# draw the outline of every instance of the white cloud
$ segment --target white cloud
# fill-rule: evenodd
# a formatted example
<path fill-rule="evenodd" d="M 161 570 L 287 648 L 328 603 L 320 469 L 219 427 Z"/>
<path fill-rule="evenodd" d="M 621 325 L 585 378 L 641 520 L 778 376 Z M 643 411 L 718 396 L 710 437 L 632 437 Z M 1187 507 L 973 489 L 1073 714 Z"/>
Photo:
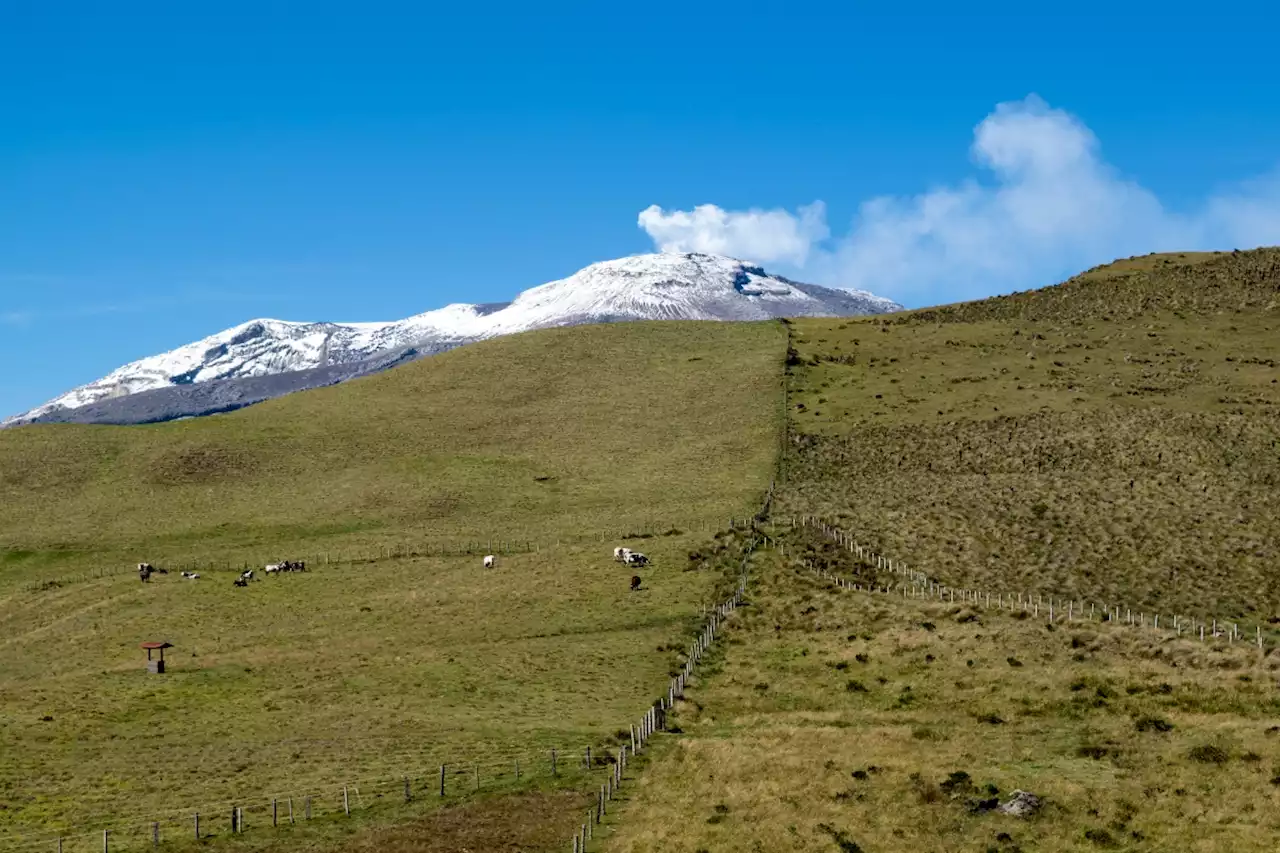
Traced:
<path fill-rule="evenodd" d="M 796 216 L 785 210 L 751 210 L 730 213 L 712 204 L 698 205 L 691 211 L 666 211 L 654 204 L 639 213 L 638 223 L 650 236 L 661 251 L 678 252 L 699 252 L 737 257 L 763 263 L 782 262 L 804 266 L 811 246 L 830 236 L 825 220 L 825 205 L 820 202 L 798 208 Z"/>
<path fill-rule="evenodd" d="M 911 305 L 944 302 L 1048 284 L 1095 264 L 1150 251 L 1245 248 L 1280 243 L 1280 172 L 1219 193 L 1184 215 L 1167 210 L 1152 192 L 1118 175 L 1100 156 L 1098 139 L 1080 120 L 1033 95 L 1019 102 L 1001 104 L 974 129 L 972 160 L 990 177 L 986 182 L 971 178 L 955 186 L 936 188 L 917 196 L 876 198 L 863 202 L 848 234 L 828 244 L 822 208 L 814 204 L 793 214 L 783 210 L 734 212 L 706 204 L 689 213 L 652 207 L 641 214 L 640 223 L 661 249 L 670 246 L 783 262 L 818 283 L 871 290 Z"/>

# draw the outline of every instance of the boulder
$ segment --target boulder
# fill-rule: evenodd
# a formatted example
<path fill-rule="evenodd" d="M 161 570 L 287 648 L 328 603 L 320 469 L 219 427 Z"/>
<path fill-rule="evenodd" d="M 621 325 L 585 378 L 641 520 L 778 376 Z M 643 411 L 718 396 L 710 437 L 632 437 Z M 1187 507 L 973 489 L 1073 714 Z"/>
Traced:
<path fill-rule="evenodd" d="M 1041 806 L 1041 799 L 1032 793 L 1019 790 L 1015 790 L 1010 800 L 1000 805 L 999 809 L 1002 813 L 1018 817 L 1029 817 L 1038 811 Z"/>

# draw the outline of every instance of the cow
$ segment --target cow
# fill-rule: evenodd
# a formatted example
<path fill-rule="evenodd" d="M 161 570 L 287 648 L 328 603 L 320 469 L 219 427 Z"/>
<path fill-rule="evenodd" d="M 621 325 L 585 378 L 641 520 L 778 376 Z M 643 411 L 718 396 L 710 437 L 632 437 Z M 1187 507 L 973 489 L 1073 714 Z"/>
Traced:
<path fill-rule="evenodd" d="M 253 570 L 247 570 L 240 575 L 240 580 L 246 581 L 246 582 L 253 579 Z"/>
<path fill-rule="evenodd" d="M 615 561 L 625 561 L 626 557 L 631 553 L 631 549 L 624 547 L 615 547 L 613 552 Z"/>
<path fill-rule="evenodd" d="M 483 557 L 483 564 L 484 568 L 493 568 L 495 565 L 496 559 L 494 555 L 488 555 Z"/>
<path fill-rule="evenodd" d="M 628 552 L 624 561 L 628 565 L 643 566 L 649 564 L 649 558 L 645 555 L 639 552 Z"/>
<path fill-rule="evenodd" d="M 201 578 L 198 573 L 184 571 L 181 573 L 183 578 L 193 580 Z"/>
<path fill-rule="evenodd" d="M 145 563 L 138 563 L 138 569 L 139 577 L 142 582 L 149 582 L 149 578 L 153 571 L 153 567 L 149 564 Z"/>
<path fill-rule="evenodd" d="M 248 587 L 248 581 L 243 577 L 233 580 L 233 586 L 238 587 Z"/>
<path fill-rule="evenodd" d="M 268 574 L 285 571 L 285 564 L 281 563 L 274 563 L 268 564 L 264 567 L 264 573 Z"/>
<path fill-rule="evenodd" d="M 640 589 L 641 583 L 641 578 L 637 575 L 633 575 L 631 579 L 630 589 L 633 591 Z"/>

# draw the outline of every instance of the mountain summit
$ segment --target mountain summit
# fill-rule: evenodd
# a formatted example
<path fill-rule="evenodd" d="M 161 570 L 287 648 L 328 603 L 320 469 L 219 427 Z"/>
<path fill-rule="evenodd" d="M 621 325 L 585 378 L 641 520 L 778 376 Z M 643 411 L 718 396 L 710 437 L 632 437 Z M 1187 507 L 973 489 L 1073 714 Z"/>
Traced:
<path fill-rule="evenodd" d="M 4 425 L 39 422 L 142 423 L 228 411 L 298 390 L 332 384 L 485 338 L 542 328 L 590 323 L 663 319 L 710 320 L 757 320 L 794 316 L 848 316 L 901 311 L 899 304 L 864 291 L 844 291 L 791 281 L 739 260 L 706 254 L 664 253 L 640 255 L 593 264 L 568 277 L 526 290 L 509 303 L 455 304 L 398 321 L 377 323 L 312 323 L 256 319 L 174 350 L 133 362 L 36 408 L 6 420 Z"/>

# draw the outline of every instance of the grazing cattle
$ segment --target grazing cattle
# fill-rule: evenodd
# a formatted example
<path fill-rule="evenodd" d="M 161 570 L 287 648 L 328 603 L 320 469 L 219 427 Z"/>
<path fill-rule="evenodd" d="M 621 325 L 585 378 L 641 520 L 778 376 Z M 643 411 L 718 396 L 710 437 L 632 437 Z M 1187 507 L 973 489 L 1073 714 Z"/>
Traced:
<path fill-rule="evenodd" d="M 268 574 L 284 571 L 283 564 L 274 563 L 272 564 L 267 564 L 264 568 L 264 572 Z"/>
<path fill-rule="evenodd" d="M 248 587 L 248 581 L 243 577 L 233 580 L 233 586 L 238 587 Z"/>
<path fill-rule="evenodd" d="M 641 582 L 641 578 L 637 575 L 633 575 L 631 579 L 630 589 L 633 591 L 640 589 Z"/>
<path fill-rule="evenodd" d="M 150 575 L 152 574 L 153 570 L 152 565 L 145 563 L 138 563 L 138 569 L 139 577 L 142 582 L 149 582 Z"/>
<path fill-rule="evenodd" d="M 626 564 L 631 565 L 643 566 L 649 563 L 647 556 L 639 552 L 630 552 L 626 555 L 625 562 Z"/>
<path fill-rule="evenodd" d="M 626 557 L 631 553 L 631 549 L 624 547 L 615 547 L 614 552 L 614 559 L 618 561 L 625 561 Z"/>
<path fill-rule="evenodd" d="M 483 557 L 483 564 L 484 568 L 493 568 L 495 564 L 496 560 L 495 555 L 488 555 Z"/>
<path fill-rule="evenodd" d="M 181 573 L 183 578 L 192 580 L 199 579 L 200 575 L 197 573 L 184 571 Z"/>
<path fill-rule="evenodd" d="M 247 581 L 253 579 L 253 570 L 248 570 L 243 572 L 239 579 Z"/>

